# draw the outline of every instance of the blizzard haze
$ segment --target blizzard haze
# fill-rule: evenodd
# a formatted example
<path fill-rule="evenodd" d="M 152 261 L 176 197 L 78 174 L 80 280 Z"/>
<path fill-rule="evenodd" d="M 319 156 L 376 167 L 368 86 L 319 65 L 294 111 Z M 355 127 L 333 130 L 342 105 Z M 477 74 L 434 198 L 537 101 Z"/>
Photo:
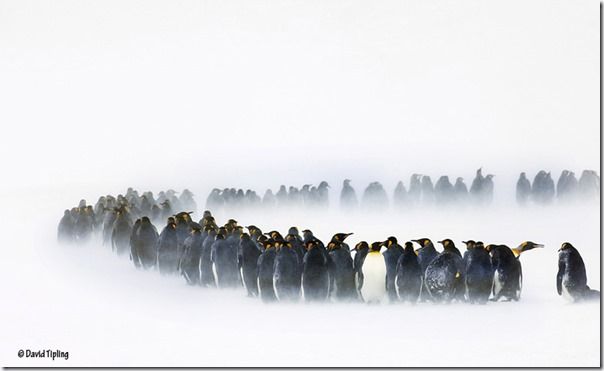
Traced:
<path fill-rule="evenodd" d="M 514 203 L 514 186 L 519 173 L 525 170 L 531 180 L 543 168 L 556 180 L 562 170 L 600 169 L 599 73 L 600 3 L 596 1 L 247 1 L 4 1 L 0 2 L 0 119 L 5 129 L 0 139 L 3 175 L 0 187 L 3 298 L 0 355 L 2 366 L 474 366 L 600 366 L 600 303 L 568 304 L 556 294 L 557 250 L 567 240 L 579 249 L 586 263 L 589 287 L 600 290 L 600 202 L 519 209 Z M 208 192 L 215 187 L 253 188 L 261 196 L 267 188 L 329 182 L 331 206 L 328 212 L 216 213 L 219 225 L 232 217 L 243 224 L 286 232 L 288 227 L 310 228 L 325 242 L 336 232 L 354 232 L 349 242 L 383 240 L 392 235 L 402 242 L 415 238 L 452 239 L 460 249 L 466 238 L 515 246 L 527 239 L 546 245 L 522 256 L 524 286 L 520 303 L 429 305 L 266 304 L 246 297 L 243 290 L 225 291 L 188 287 L 183 279 L 136 270 L 128 259 L 120 259 L 98 240 L 84 246 L 61 246 L 56 243 L 56 227 L 64 211 L 83 198 L 94 204 L 100 195 L 124 193 L 130 185 L 140 192 L 190 188 L 199 207 L 192 217 L 199 221 Z M 492 207 L 439 210 L 435 208 L 367 214 L 338 212 L 337 201 L 342 180 L 350 177 L 359 197 L 367 183 L 380 180 L 390 197 L 398 179 L 408 184 L 411 173 L 464 178 L 468 186 L 480 166 L 495 176 L 495 199 Z M 69 360 L 17 358 L 18 349 L 58 349 L 69 352 Z"/>
<path fill-rule="evenodd" d="M 379 179 L 391 173 L 433 172 L 442 173 L 495 166 L 535 172 L 539 168 L 599 168 L 599 5 L 598 1 L 547 1 L 428 1 L 225 1 L 3 1 L 0 7 L 0 97 L 3 103 L 2 121 L 11 128 L 1 139 L 1 153 L 12 187 L 112 183 L 122 188 L 134 183 L 146 188 L 151 182 L 165 188 L 205 181 L 265 185 L 268 174 L 277 183 L 304 183 L 337 172 L 343 178 L 359 172 Z"/>

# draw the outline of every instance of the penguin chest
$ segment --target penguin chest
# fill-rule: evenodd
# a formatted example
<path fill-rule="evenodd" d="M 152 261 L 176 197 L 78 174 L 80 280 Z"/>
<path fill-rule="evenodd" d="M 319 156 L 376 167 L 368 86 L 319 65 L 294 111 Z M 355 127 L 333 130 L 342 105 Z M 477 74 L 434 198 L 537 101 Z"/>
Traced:
<path fill-rule="evenodd" d="M 495 271 L 493 282 L 493 293 L 496 295 L 498 295 L 501 291 L 503 287 L 504 283 L 502 279 L 501 275 L 499 271 Z"/>
<path fill-rule="evenodd" d="M 378 253 L 371 253 L 367 255 L 362 268 L 362 272 L 364 277 L 363 281 L 363 285 L 361 289 L 361 294 L 366 302 L 378 302 L 382 300 L 386 292 L 386 266 L 384 258 Z"/>

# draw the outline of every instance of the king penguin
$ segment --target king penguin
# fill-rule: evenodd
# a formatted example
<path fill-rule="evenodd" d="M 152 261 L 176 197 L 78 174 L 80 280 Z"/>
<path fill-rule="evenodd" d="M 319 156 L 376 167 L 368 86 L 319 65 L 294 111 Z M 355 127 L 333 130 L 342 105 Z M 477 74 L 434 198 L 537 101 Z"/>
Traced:
<path fill-rule="evenodd" d="M 559 250 L 559 268 L 557 276 L 557 292 L 567 300 L 571 302 L 576 302 L 586 300 L 596 300 L 600 299 L 600 292 L 596 290 L 590 289 L 587 285 L 587 279 L 585 266 L 582 257 L 576 248 L 568 242 L 564 242 Z"/>
<path fill-rule="evenodd" d="M 360 290 L 362 297 L 366 303 L 379 303 L 384 299 L 386 292 L 386 264 L 384 258 L 380 252 L 382 242 L 373 242 L 361 268 L 363 279 L 362 286 Z"/>
<path fill-rule="evenodd" d="M 411 303 L 417 302 L 420 294 L 422 283 L 422 275 L 421 266 L 419 265 L 418 258 L 411 242 L 406 242 L 405 247 L 397 263 L 396 276 L 396 288 L 399 299 L 404 302 L 407 301 Z"/>
<path fill-rule="evenodd" d="M 493 280 L 493 287 L 492 291 L 494 296 L 492 300 L 496 301 L 500 300 L 511 301 L 509 300 L 519 301 L 522 289 L 522 267 L 519 258 L 523 252 L 539 247 L 543 247 L 543 245 L 528 241 L 521 243 L 517 248 L 511 249 L 505 245 L 487 245 L 486 249 L 490 254 L 494 273 Z M 483 242 L 476 242 L 477 245 Z"/>

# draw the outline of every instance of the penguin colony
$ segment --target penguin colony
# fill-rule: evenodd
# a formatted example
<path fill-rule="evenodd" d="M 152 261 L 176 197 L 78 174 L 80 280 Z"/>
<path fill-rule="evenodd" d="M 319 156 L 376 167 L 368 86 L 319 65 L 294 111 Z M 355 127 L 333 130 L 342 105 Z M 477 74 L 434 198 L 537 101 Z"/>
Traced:
<path fill-rule="evenodd" d="M 397 210 L 402 210 L 418 206 L 436 205 L 440 207 L 450 205 L 460 206 L 469 204 L 485 206 L 492 202 L 494 194 L 494 174 L 483 175 L 482 169 L 478 169 L 469 188 L 461 177 L 457 177 L 453 185 L 448 176 L 442 176 L 434 183 L 429 175 L 411 174 L 408 190 L 402 181 L 398 182 L 390 199 L 388 193 L 380 182 L 371 182 L 358 197 L 350 179 L 343 180 L 339 201 L 340 208 L 346 212 L 359 208 L 369 211 L 381 211 L 391 207 Z M 306 183 L 300 188 L 282 185 L 275 194 L 269 188 L 261 198 L 255 191 L 231 188 L 213 189 L 207 198 L 206 208 L 210 210 L 225 210 L 291 208 L 305 208 L 311 210 L 323 210 L 329 208 L 329 184 L 323 180 L 317 187 Z M 600 179 L 596 172 L 591 170 L 584 170 L 578 181 L 572 171 L 564 170 L 555 185 L 550 173 L 542 170 L 535 175 L 532 185 L 525 172 L 521 173 L 516 185 L 516 199 L 518 204 L 522 206 L 532 203 L 542 205 L 551 204 L 556 197 L 561 203 L 580 200 L 591 200 L 599 198 Z"/>
<path fill-rule="evenodd" d="M 198 223 L 191 219 L 192 212 L 180 211 L 174 214 L 174 207 L 194 209 L 193 193 L 185 189 L 179 198 L 174 191 L 161 192 L 156 200 L 151 192 L 141 194 L 130 188 L 125 195 L 100 197 L 94 208 L 82 199 L 78 206 L 66 211 L 58 226 L 58 240 L 64 243 L 81 243 L 89 240 L 96 234 L 119 255 L 128 255 L 136 268 L 158 270 L 161 275 L 181 275 L 189 285 L 223 288 L 245 287 L 248 297 L 259 297 L 263 302 L 328 301 L 377 303 L 384 302 L 432 302 L 439 303 L 462 302 L 484 304 L 490 301 L 519 301 L 523 290 L 521 254 L 544 246 L 527 240 L 515 248 L 473 240 L 461 241 L 466 246 L 463 255 L 451 239 L 437 241 L 443 247 L 440 252 L 429 238 L 419 238 L 399 245 L 397 238 L 392 236 L 383 241 L 371 242 L 361 241 L 352 248 L 345 241 L 353 233 L 337 233 L 325 244 L 307 229 L 300 232 L 297 227 L 291 227 L 285 237 L 276 229 L 264 234 L 258 226 L 249 225 L 244 228 L 232 219 L 219 227 L 210 211 L 205 211 Z M 600 298 L 600 292 L 588 288 L 584 263 L 577 249 L 566 241 L 559 250 L 559 271 L 556 278 L 558 294 L 573 302 Z M 163 219 L 165 223 L 160 233 L 155 226 Z"/>
<path fill-rule="evenodd" d="M 516 184 L 516 199 L 518 204 L 523 206 L 530 202 L 536 204 L 545 205 L 553 203 L 555 197 L 559 202 L 564 203 L 580 200 L 591 200 L 599 198 L 600 186 L 600 179 L 596 172 L 592 170 L 584 170 L 579 180 L 576 179 L 574 172 L 567 170 L 563 170 L 555 186 L 550 172 L 542 170 L 535 175 L 532 186 L 525 172 L 521 173 Z"/>

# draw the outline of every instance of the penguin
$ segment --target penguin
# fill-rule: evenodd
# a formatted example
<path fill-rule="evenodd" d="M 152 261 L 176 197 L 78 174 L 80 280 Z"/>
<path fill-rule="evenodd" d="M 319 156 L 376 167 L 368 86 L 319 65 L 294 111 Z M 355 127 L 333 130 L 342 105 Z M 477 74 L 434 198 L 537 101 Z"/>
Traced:
<path fill-rule="evenodd" d="M 435 199 L 434 188 L 432 181 L 430 176 L 425 175 L 421 177 L 421 202 L 425 205 L 429 205 L 433 204 Z"/>
<path fill-rule="evenodd" d="M 595 199 L 599 198 L 600 192 L 600 178 L 595 170 L 584 170 L 583 171 L 578 181 L 578 190 L 581 196 L 584 200 L 588 200 Z"/>
<path fill-rule="evenodd" d="M 234 288 L 238 286 L 239 280 L 239 271 L 237 266 L 238 256 L 237 248 L 226 241 L 226 229 L 221 227 L 211 248 L 211 260 L 213 264 L 216 282 L 218 288 Z"/>
<path fill-rule="evenodd" d="M 385 260 L 380 251 L 383 242 L 375 242 L 372 243 L 361 268 L 363 279 L 362 285 L 359 289 L 363 298 L 366 303 L 380 303 L 384 298 L 386 294 L 386 265 Z"/>
<path fill-rule="evenodd" d="M 402 181 L 399 181 L 396 186 L 393 193 L 393 207 L 396 209 L 401 210 L 405 205 L 407 201 L 407 192 L 405 187 Z"/>
<path fill-rule="evenodd" d="M 177 228 L 174 218 L 170 217 L 168 220 L 167 224 L 159 235 L 157 247 L 157 259 L 159 271 L 161 275 L 170 274 L 174 274 L 177 272 L 178 264 L 177 252 L 178 240 L 176 227 Z"/>
<path fill-rule="evenodd" d="M 577 249 L 568 242 L 564 242 L 559 250 L 559 268 L 556 281 L 558 294 L 565 298 L 568 302 L 576 302 L 588 300 L 600 300 L 600 292 L 596 290 L 590 289 L 587 285 L 587 279 L 585 265 L 583 260 Z"/>
<path fill-rule="evenodd" d="M 332 270 L 329 275 L 333 276 L 334 285 L 334 289 L 332 293 L 332 297 L 339 301 L 352 301 L 357 299 L 357 295 L 355 287 L 353 261 L 350 252 L 349 246 L 343 241 L 353 233 L 338 233 L 333 236 L 332 239 L 328 245 L 329 256 L 331 259 L 331 263 Z"/>
<path fill-rule="evenodd" d="M 129 251 L 129 243 L 130 237 L 132 230 L 132 222 L 130 217 L 125 209 L 118 211 L 116 219 L 113 226 L 111 241 L 112 245 L 112 250 L 116 252 L 118 255 L 122 255 Z"/>
<path fill-rule="evenodd" d="M 386 251 L 383 252 L 383 254 L 386 266 L 386 288 L 388 296 L 390 302 L 395 302 L 398 298 L 396 290 L 396 277 L 397 267 L 398 261 L 403 252 L 403 248 L 399 245 L 395 237 L 391 236 L 381 244 L 386 247 Z"/>
<path fill-rule="evenodd" d="M 485 247 L 490 255 L 494 274 L 493 279 L 492 300 L 497 301 L 501 300 L 508 301 L 519 301 L 522 289 L 522 268 L 519 258 L 522 253 L 531 249 L 544 247 L 543 245 L 534 243 L 530 241 L 525 241 L 516 248 L 512 249 L 505 245 L 496 245 L 490 244 Z M 483 242 L 476 242 L 477 246 Z"/>
<path fill-rule="evenodd" d="M 92 235 L 95 222 L 94 217 L 93 211 L 91 206 L 86 206 L 82 208 L 81 207 L 75 222 L 74 230 L 75 240 L 81 243 L 85 243 L 89 241 Z"/>
<path fill-rule="evenodd" d="M 274 245 L 275 241 L 271 239 L 267 239 L 261 243 L 264 249 L 258 260 L 258 284 L 259 294 L 262 301 L 267 303 L 276 301 L 277 300 L 274 289 L 273 282 L 274 264 L 276 256 L 276 250 Z"/>
<path fill-rule="evenodd" d="M 455 191 L 453 184 L 450 183 L 448 176 L 441 176 L 437 181 L 434 187 L 435 199 L 436 203 L 440 205 L 445 205 L 449 204 L 454 201 Z"/>
<path fill-rule="evenodd" d="M 329 185 L 326 181 L 322 181 L 317 188 L 319 199 L 319 205 L 323 208 L 328 208 L 329 204 L 329 190 L 330 186 Z"/>
<path fill-rule="evenodd" d="M 414 250 L 412 242 L 406 242 L 405 247 L 397 262 L 395 283 L 398 297 L 400 301 L 405 302 L 416 303 L 419 298 L 422 285 L 422 271 L 416 254 Z"/>
<path fill-rule="evenodd" d="M 215 279 L 212 266 L 211 256 L 212 246 L 216 239 L 217 231 L 213 226 L 210 225 L 205 227 L 207 235 L 202 244 L 199 266 L 200 276 L 200 285 L 203 287 L 216 287 Z"/>
<path fill-rule="evenodd" d="M 322 302 L 327 300 L 329 292 L 329 280 L 327 256 L 321 251 L 321 247 L 318 240 L 314 239 L 310 239 L 305 243 L 306 253 L 304 256 L 302 270 L 302 294 L 306 302 Z"/>
<path fill-rule="evenodd" d="M 453 243 L 449 238 L 438 242 L 443 245 L 444 249 L 442 253 L 432 260 L 432 262 L 428 265 L 424 274 L 424 286 L 433 301 L 448 303 L 455 299 L 462 300 L 464 293 L 464 267 L 463 260 L 459 251 L 455 247 Z"/>
<path fill-rule="evenodd" d="M 156 229 L 153 225 L 148 217 L 145 216 L 140 219 L 140 222 L 136 228 L 133 228 L 130 241 L 131 247 L 131 255 L 136 267 L 140 267 L 148 269 L 155 267 L 157 260 L 157 252 L 156 247 L 159 236 Z"/>
<path fill-rule="evenodd" d="M 257 267 L 258 259 L 262 252 L 259 247 L 248 233 L 242 233 L 240 239 L 238 253 L 238 263 L 244 286 L 246 289 L 248 297 L 258 297 L 258 287 L 257 285 L 258 271 Z M 251 231 L 248 226 L 248 230 Z"/>
<path fill-rule="evenodd" d="M 299 234 L 298 228 L 294 226 L 289 228 L 288 233 L 285 237 L 286 241 L 291 243 L 294 250 L 298 256 L 299 264 L 301 270 L 303 262 L 304 255 L 306 251 L 304 245 L 302 238 Z"/>
<path fill-rule="evenodd" d="M 482 174 L 482 168 L 480 168 L 476 170 L 476 174 L 474 178 L 470 187 L 469 193 L 472 198 L 474 202 L 479 203 L 482 201 L 483 189 L 484 177 Z"/>
<path fill-rule="evenodd" d="M 73 237 L 73 229 L 74 225 L 72 216 L 71 215 L 70 210 L 64 210 L 64 214 L 59 223 L 58 230 L 58 243 L 64 243 L 71 242 Z"/>
<path fill-rule="evenodd" d="M 355 285 L 359 299 L 363 300 L 361 293 L 359 289 L 363 285 L 363 281 L 362 266 L 365 259 L 369 251 L 369 246 L 366 241 L 362 241 L 356 244 L 352 251 L 356 251 L 355 252 L 353 260 L 353 265 L 354 279 Z"/>
<path fill-rule="evenodd" d="M 483 185 L 482 186 L 483 198 L 483 202 L 488 205 L 492 203 L 494 196 L 494 184 L 493 179 L 495 175 L 491 174 L 487 174 L 487 175 L 484 179 Z"/>
<path fill-rule="evenodd" d="M 516 200 L 519 206 L 524 206 L 527 204 L 529 197 L 531 193 L 531 186 L 530 182 L 527 178 L 525 172 L 522 171 L 516 184 Z"/>
<path fill-rule="evenodd" d="M 356 193 L 354 189 L 350 184 L 351 180 L 346 178 L 343 182 L 343 184 L 340 196 L 340 206 L 342 210 L 349 211 L 355 209 L 358 205 L 358 201 Z"/>
<path fill-rule="evenodd" d="M 300 294 L 300 284 L 301 278 L 300 265 L 298 261 L 298 256 L 294 250 L 291 243 L 281 239 L 274 242 L 277 251 L 275 256 L 273 272 L 273 282 L 275 295 L 279 301 L 298 301 Z"/>
<path fill-rule="evenodd" d="M 204 240 L 202 234 L 201 227 L 198 223 L 192 222 L 190 223 L 191 231 L 189 237 L 186 238 L 184 242 L 184 249 L 179 266 L 181 273 L 189 285 L 199 285 L 200 281 L 200 272 L 199 268 L 203 242 Z"/>
<path fill-rule="evenodd" d="M 462 177 L 458 177 L 454 186 L 455 200 L 458 204 L 463 204 L 467 202 L 468 196 L 468 190 L 466 185 Z"/>
<path fill-rule="evenodd" d="M 412 174 L 410 178 L 409 189 L 407 193 L 407 197 L 409 202 L 412 206 L 419 204 L 421 195 L 421 174 Z"/>
<path fill-rule="evenodd" d="M 471 303 L 475 303 L 484 304 L 488 301 L 493 283 L 493 269 L 489 253 L 485 250 L 483 244 L 476 244 L 473 240 L 463 241 L 467 248 L 463 258 L 465 269 L 465 285 L 466 299 Z"/>

